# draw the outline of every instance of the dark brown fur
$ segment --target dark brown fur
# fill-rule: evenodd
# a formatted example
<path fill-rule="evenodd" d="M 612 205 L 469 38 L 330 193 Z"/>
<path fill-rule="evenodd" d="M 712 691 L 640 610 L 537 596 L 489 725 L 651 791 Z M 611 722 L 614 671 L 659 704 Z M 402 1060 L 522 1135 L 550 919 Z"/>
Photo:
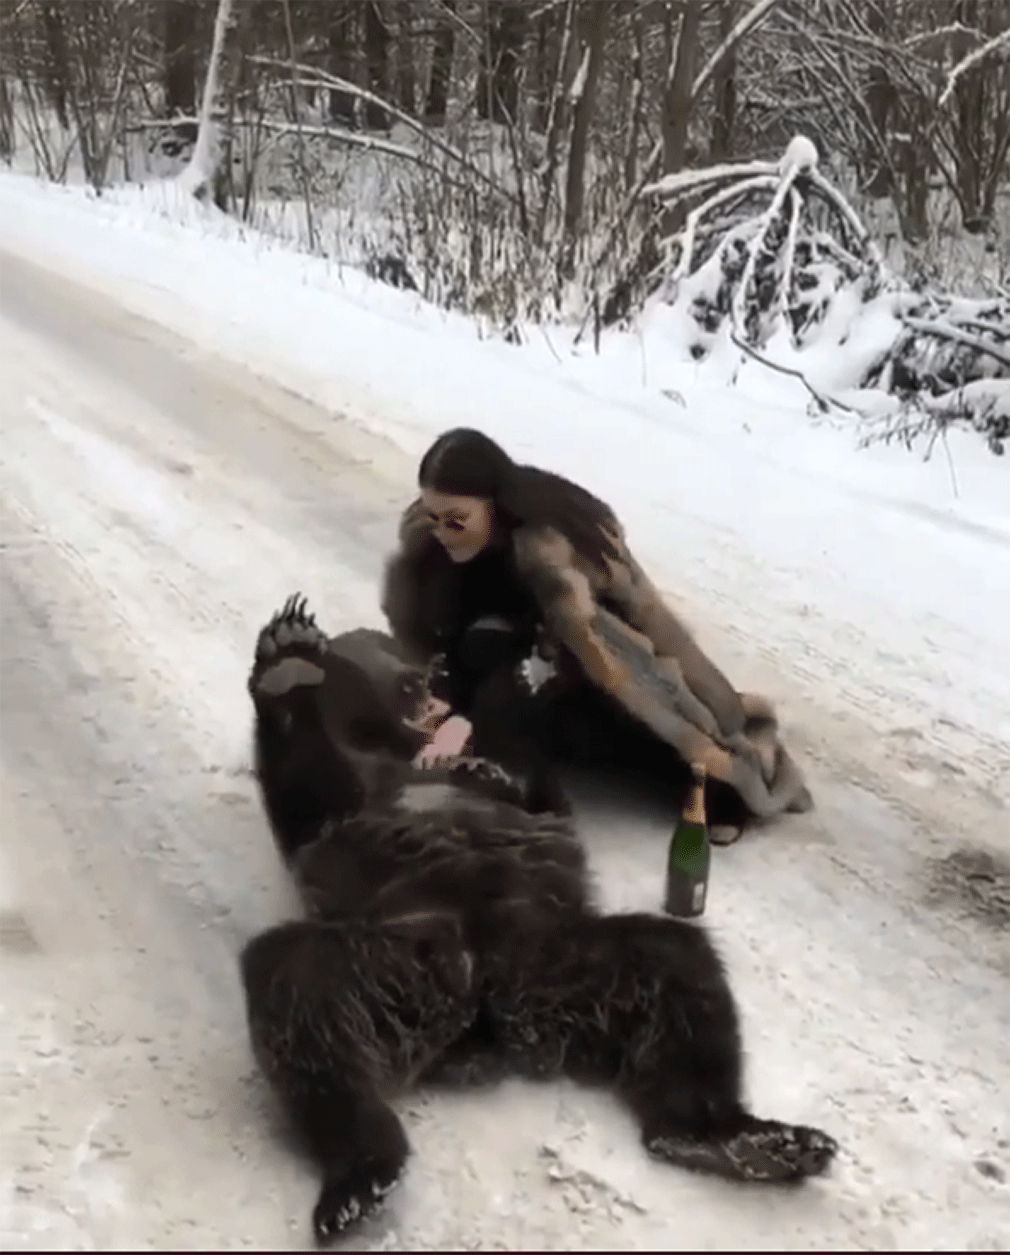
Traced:
<path fill-rule="evenodd" d="M 721 962 L 703 928 L 645 913 L 602 917 L 592 904 L 582 849 L 566 817 L 528 814 L 522 789 L 490 766 L 417 772 L 401 758 L 408 750 L 400 728 L 384 755 L 355 748 L 349 736 L 367 709 L 370 735 L 381 725 L 362 654 L 353 679 L 338 651 L 294 601 L 261 632 L 250 685 L 257 711 L 257 764 L 266 810 L 313 919 L 269 930 L 245 947 L 242 969 L 253 1049 L 261 1067 L 304 1132 L 324 1174 L 314 1220 L 318 1240 L 326 1240 L 375 1205 L 398 1177 L 410 1148 L 387 1099 L 412 1082 L 482 1083 L 510 1073 L 531 1077 L 565 1076 L 614 1086 L 637 1113 L 648 1152 L 674 1163 L 751 1180 L 793 1180 L 825 1170 L 837 1147 L 819 1130 L 755 1119 L 742 1104 L 742 1055 L 735 1002 Z M 390 687 L 409 705 L 406 688 Z"/>
<path fill-rule="evenodd" d="M 415 1081 L 476 1019 L 478 1000 L 472 956 L 463 944 L 459 920 L 451 914 L 422 912 L 382 921 L 294 922 L 272 928 L 254 938 L 242 951 L 241 968 L 253 1052 L 265 1076 L 280 1094 L 323 1174 L 323 1186 L 312 1218 L 317 1239 L 322 1243 L 374 1209 L 400 1177 L 410 1150 L 406 1134 L 388 1100 Z"/>

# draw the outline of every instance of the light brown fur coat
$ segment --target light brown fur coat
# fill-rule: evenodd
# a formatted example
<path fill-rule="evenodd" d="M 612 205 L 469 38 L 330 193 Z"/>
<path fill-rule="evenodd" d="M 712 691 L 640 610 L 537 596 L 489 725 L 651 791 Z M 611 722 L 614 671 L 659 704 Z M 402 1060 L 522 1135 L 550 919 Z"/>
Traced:
<path fill-rule="evenodd" d="M 605 574 L 584 560 L 563 535 L 551 528 L 520 527 L 512 534 L 517 570 L 538 600 L 545 621 L 547 649 L 559 645 L 578 663 L 583 675 L 674 748 L 685 761 L 705 763 L 709 775 L 733 787 L 756 816 L 767 818 L 785 811 L 807 811 L 814 805 L 799 769 L 779 741 L 776 716 L 770 702 L 755 694 L 739 694 L 700 648 L 685 624 L 672 612 L 632 554 L 618 523 L 613 537 L 621 560 L 608 560 Z M 433 628 L 439 595 L 438 574 L 446 562 L 418 499 L 405 510 L 399 529 L 399 548 L 387 563 L 382 605 L 394 637 L 422 662 L 439 649 Z"/>

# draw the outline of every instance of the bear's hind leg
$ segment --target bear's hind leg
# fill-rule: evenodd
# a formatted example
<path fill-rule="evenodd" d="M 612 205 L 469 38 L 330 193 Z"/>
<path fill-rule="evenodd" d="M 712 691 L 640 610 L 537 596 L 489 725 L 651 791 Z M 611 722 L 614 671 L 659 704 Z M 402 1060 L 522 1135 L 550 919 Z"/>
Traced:
<path fill-rule="evenodd" d="M 295 1101 L 288 1095 L 288 1104 L 313 1155 L 322 1168 L 323 1180 L 312 1218 L 315 1237 L 320 1245 L 330 1242 L 350 1226 L 374 1212 L 399 1181 L 410 1152 L 407 1136 L 397 1115 L 375 1092 L 365 1094 L 331 1077 L 304 1088 Z"/>
<path fill-rule="evenodd" d="M 628 969 L 645 1022 L 636 1036 L 643 1049 L 629 1048 L 621 1085 L 641 1120 L 643 1141 L 649 1154 L 668 1162 L 738 1180 L 758 1182 L 788 1182 L 823 1173 L 839 1149 L 836 1140 L 818 1129 L 759 1118 L 748 1112 L 742 1101 L 743 1055 L 736 1004 L 723 965 L 704 930 L 694 925 L 659 917 L 641 922 L 641 942 L 630 947 Z"/>
<path fill-rule="evenodd" d="M 682 1130 L 667 1128 L 660 1132 L 645 1130 L 643 1140 L 647 1150 L 652 1156 L 680 1166 L 743 1181 L 773 1183 L 797 1182 L 825 1171 L 837 1153 L 838 1144 L 829 1134 L 812 1127 L 759 1118 L 741 1110 L 738 1114 L 738 1132 L 699 1137 L 687 1127 Z"/>
<path fill-rule="evenodd" d="M 736 1003 L 723 964 L 703 927 L 662 916 L 636 913 L 579 919 L 522 940 L 511 968 L 503 967 L 492 1000 L 503 1044 L 524 1074 L 548 1076 L 563 1071 L 573 1079 L 613 1083 L 639 1119 L 643 1143 L 651 1155 L 682 1166 L 747 1181 L 792 1181 L 824 1171 L 837 1151 L 837 1142 L 819 1130 L 756 1118 L 743 1104 L 743 1054 Z"/>
<path fill-rule="evenodd" d="M 404 1128 L 384 1099 L 405 1086 L 473 1022 L 476 1014 L 472 956 L 463 946 L 459 922 L 452 913 L 419 909 L 395 919 L 330 923 L 296 921 L 273 927 L 253 938 L 243 949 L 240 961 L 250 1039 L 257 1063 L 292 1118 L 321 1171 L 323 1182 L 313 1219 L 317 1240 L 327 1241 L 377 1208 L 401 1175 L 410 1150 Z"/>

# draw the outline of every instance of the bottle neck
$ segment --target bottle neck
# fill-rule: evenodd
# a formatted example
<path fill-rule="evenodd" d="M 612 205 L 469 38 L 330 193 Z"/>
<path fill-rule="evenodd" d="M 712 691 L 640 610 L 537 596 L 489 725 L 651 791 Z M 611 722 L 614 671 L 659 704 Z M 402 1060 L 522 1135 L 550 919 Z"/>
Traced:
<path fill-rule="evenodd" d="M 688 822 L 704 826 L 706 821 L 704 798 L 704 783 L 696 781 L 693 785 L 683 812 L 683 819 Z"/>

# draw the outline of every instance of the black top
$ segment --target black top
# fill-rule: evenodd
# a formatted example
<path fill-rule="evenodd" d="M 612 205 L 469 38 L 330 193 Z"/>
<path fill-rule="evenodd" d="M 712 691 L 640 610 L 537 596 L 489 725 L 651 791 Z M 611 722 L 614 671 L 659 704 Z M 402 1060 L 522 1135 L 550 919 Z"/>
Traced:
<path fill-rule="evenodd" d="M 497 671 L 515 666 L 532 652 L 541 615 L 537 601 L 517 575 L 511 542 L 492 544 L 468 562 L 455 565 L 448 574 L 443 618 L 439 631 L 445 662 L 433 677 L 431 690 L 434 695 L 448 702 L 456 712 L 467 715 L 477 688 Z M 509 630 L 474 627 L 477 621 L 489 616 L 503 619 L 509 626 Z"/>

